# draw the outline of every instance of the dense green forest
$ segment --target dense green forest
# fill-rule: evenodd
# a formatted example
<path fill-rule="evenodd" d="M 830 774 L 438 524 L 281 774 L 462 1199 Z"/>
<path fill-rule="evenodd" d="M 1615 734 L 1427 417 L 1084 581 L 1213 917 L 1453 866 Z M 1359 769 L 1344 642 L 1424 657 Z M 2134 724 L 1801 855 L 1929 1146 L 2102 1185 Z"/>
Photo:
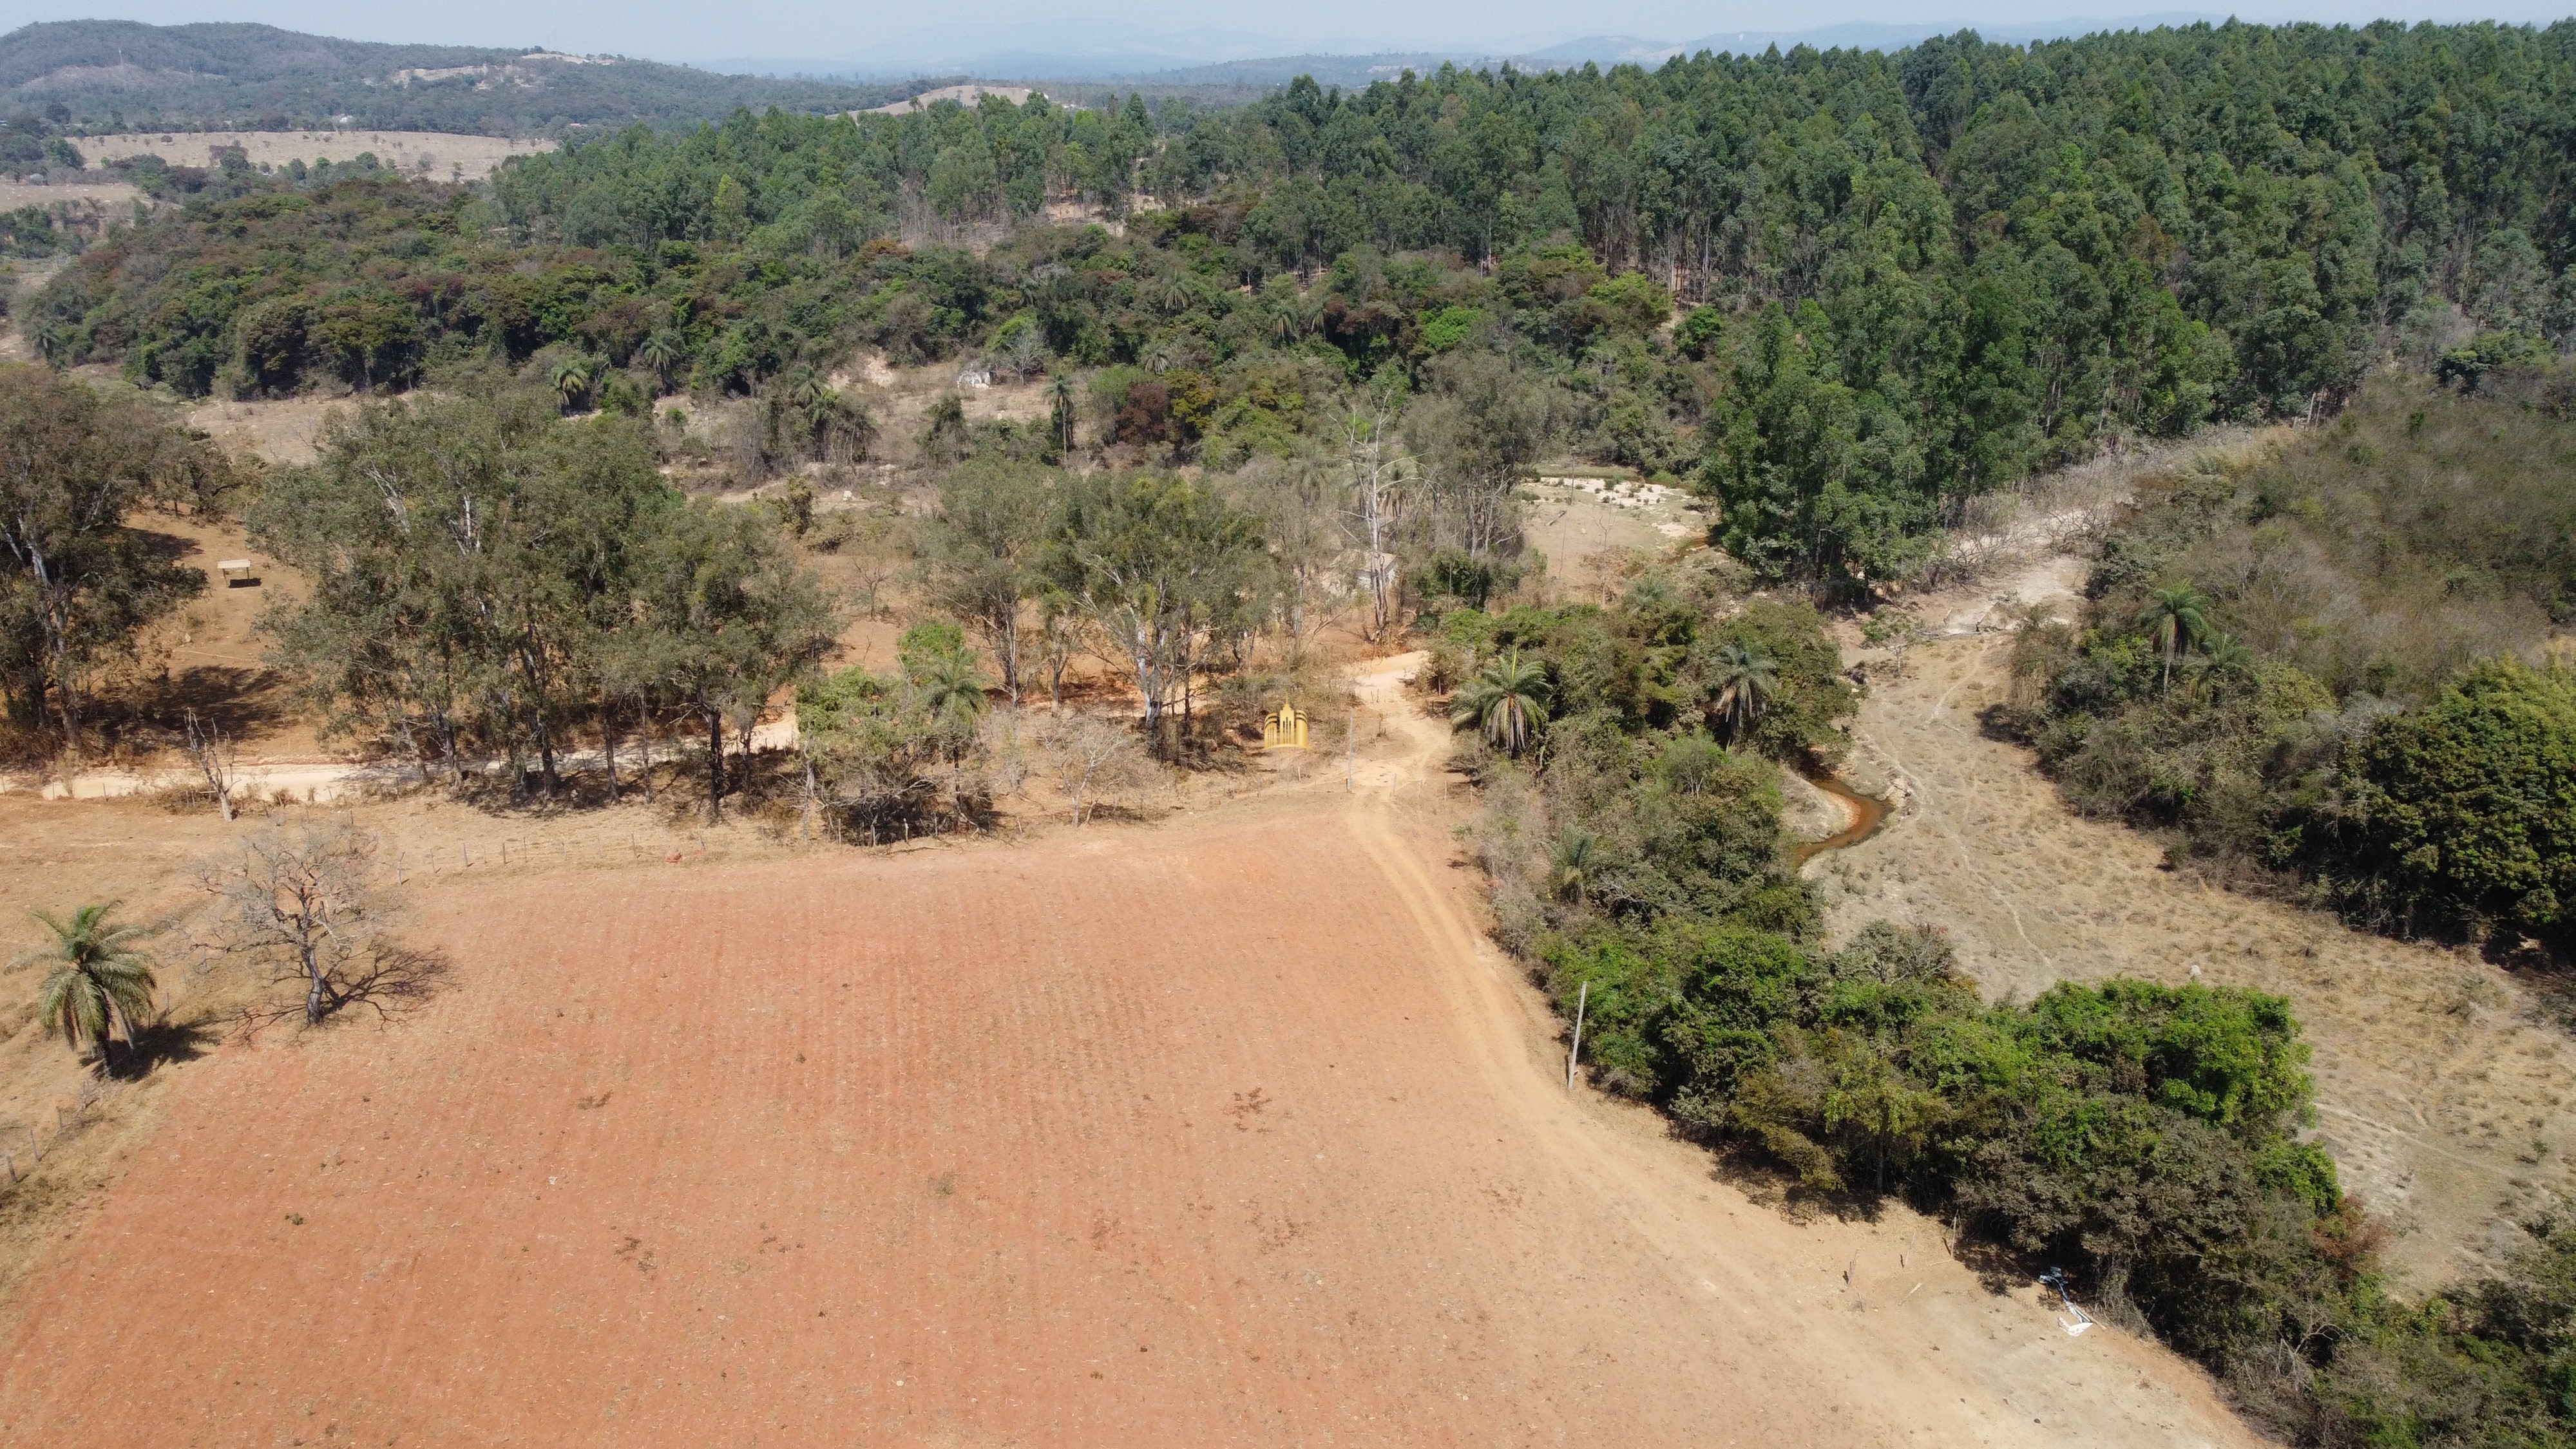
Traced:
<path fill-rule="evenodd" d="M 35 22 L 0 36 L 0 109 L 26 108 L 83 131 L 206 129 L 278 130 L 327 128 L 340 116 L 358 128 L 527 136 L 582 126 L 663 125 L 717 118 L 744 106 L 818 113 L 874 106 L 910 93 L 910 89 L 733 76 L 622 58 L 606 65 L 518 49 L 358 42 L 292 32 L 258 24 L 208 23 L 162 27 L 123 21 Z"/>
<path fill-rule="evenodd" d="M 1775 576 L 1882 578 L 1916 564 L 1966 500 L 2038 467 L 2225 418 L 2331 413 L 2381 357 L 2430 361 L 2480 330 L 2562 345 L 2576 326 L 2566 199 L 2576 145 L 2576 24 L 2550 27 L 2195 27 L 2012 47 L 1959 36 L 1895 52 L 1678 59 L 1655 72 L 1436 73 L 1343 93 L 1300 82 L 1240 110 L 985 104 L 854 122 L 774 113 L 665 133 L 638 128 L 512 164 L 485 193 L 384 186 L 211 188 L 190 212 L 96 248 L 30 310 L 49 357 L 112 361 L 182 391 L 293 386 L 302 370 L 383 384 L 471 356 L 514 363 L 554 346 L 698 387 L 750 391 L 871 342 L 904 359 L 992 351 L 1029 367 L 1138 368 L 1167 376 L 1138 423 L 1186 456 L 1211 433 L 1259 446 L 1217 417 L 1271 395 L 1283 359 L 1318 357 L 1347 380 L 1393 374 L 1426 389 L 1445 354 L 1489 355 L 1571 392 L 1558 429 L 1602 459 L 1697 480 L 1724 502 L 1727 545 Z M 290 375 L 253 371 L 241 345 L 253 309 L 353 305 L 406 313 L 389 366 L 298 354 Z M 1057 198 L 1135 214 L 1124 235 L 1041 222 Z"/>

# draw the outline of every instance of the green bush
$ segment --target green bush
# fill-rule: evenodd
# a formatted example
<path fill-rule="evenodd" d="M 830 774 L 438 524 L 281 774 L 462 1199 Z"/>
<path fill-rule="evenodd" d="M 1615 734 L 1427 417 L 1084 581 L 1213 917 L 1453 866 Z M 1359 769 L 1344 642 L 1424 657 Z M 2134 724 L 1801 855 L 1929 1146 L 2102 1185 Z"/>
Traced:
<path fill-rule="evenodd" d="M 1691 641 L 1687 673 L 1695 684 L 1695 702 L 1706 709 L 1716 694 L 1710 683 L 1717 649 L 1737 645 L 1772 660 L 1777 682 L 1769 701 L 1743 745 L 1780 760 L 1808 756 L 1837 761 L 1850 744 L 1844 726 L 1858 704 L 1858 689 L 1844 676 L 1841 656 L 1816 609 L 1805 603 L 1756 598 L 1736 613 L 1697 630 Z"/>
<path fill-rule="evenodd" d="M 2311 845 L 2346 895 L 2413 928 L 2438 922 L 2507 929 L 2564 941 L 2576 914 L 2576 676 L 2563 669 L 2538 670 L 2509 659 L 2475 666 L 2426 709 L 2382 720 L 2350 754 L 2351 793 L 2332 810 L 2315 810 Z"/>

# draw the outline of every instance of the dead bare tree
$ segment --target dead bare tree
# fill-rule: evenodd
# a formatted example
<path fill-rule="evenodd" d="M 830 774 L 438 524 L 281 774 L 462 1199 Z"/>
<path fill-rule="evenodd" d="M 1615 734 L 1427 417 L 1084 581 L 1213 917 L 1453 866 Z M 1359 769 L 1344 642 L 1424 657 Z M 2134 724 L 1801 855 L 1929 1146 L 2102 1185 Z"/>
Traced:
<path fill-rule="evenodd" d="M 1088 646 L 1088 623 L 1073 600 L 1061 591 L 1051 590 L 1040 596 L 1039 660 L 1048 678 L 1051 708 L 1060 713 L 1063 707 L 1063 682 L 1073 659 Z"/>
<path fill-rule="evenodd" d="M 1364 553 L 1360 581 L 1367 600 L 1368 637 L 1373 641 L 1384 637 L 1395 622 L 1397 577 L 1394 550 L 1400 510 L 1405 500 L 1401 485 L 1413 460 L 1390 439 L 1397 415 L 1387 407 L 1362 402 L 1344 418 L 1345 451 L 1351 478 L 1352 520 Z"/>
<path fill-rule="evenodd" d="M 235 784 L 236 753 L 232 744 L 225 739 L 219 725 L 211 721 L 202 721 L 194 708 L 188 708 L 184 717 L 185 748 L 214 797 L 222 818 L 228 822 L 234 819 L 231 794 Z"/>
<path fill-rule="evenodd" d="M 384 1017 L 430 993 L 446 969 L 444 958 L 391 941 L 384 933 L 394 902 L 377 869 L 375 837 L 350 825 L 287 830 L 273 826 L 252 839 L 239 854 L 210 861 L 200 869 L 200 884 L 217 899 L 209 947 L 250 961 L 275 983 L 299 982 L 303 988 L 301 1005 L 248 1008 L 240 1019 L 245 1032 L 300 1014 L 308 1028 L 349 1006 L 366 1005 Z"/>

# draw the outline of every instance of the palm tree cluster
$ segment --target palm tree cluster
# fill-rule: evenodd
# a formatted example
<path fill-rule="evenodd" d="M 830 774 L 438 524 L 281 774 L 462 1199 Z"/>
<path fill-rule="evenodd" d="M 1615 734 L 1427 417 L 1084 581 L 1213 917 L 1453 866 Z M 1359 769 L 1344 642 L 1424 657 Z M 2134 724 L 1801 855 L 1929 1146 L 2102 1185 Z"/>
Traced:
<path fill-rule="evenodd" d="M 2136 623 L 2162 655 L 2161 693 L 2169 693 L 2176 662 L 2190 655 L 2185 666 L 2209 689 L 2219 677 L 2243 678 L 2251 672 L 2255 661 L 2251 650 L 2213 625 L 2210 600 L 2188 581 L 2151 591 Z"/>

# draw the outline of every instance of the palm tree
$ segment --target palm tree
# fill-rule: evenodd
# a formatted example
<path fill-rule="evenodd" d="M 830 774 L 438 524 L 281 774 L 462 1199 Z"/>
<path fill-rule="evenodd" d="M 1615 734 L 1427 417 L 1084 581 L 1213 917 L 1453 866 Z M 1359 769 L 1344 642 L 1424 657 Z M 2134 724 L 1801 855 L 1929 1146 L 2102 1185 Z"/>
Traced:
<path fill-rule="evenodd" d="M 1553 689 L 1541 663 L 1524 660 L 1517 648 L 1490 663 L 1458 690 L 1453 702 L 1452 719 L 1455 728 L 1479 727 L 1492 743 L 1515 757 L 1530 745 L 1538 727 L 1547 720 Z"/>
<path fill-rule="evenodd" d="M 986 709 L 988 681 L 983 677 L 973 650 L 941 651 L 918 661 L 909 672 L 924 709 L 938 729 L 954 742 L 952 754 L 960 754 Z"/>
<path fill-rule="evenodd" d="M 787 401 L 811 420 L 837 400 L 838 395 L 817 372 L 807 369 L 799 372 L 787 390 Z"/>
<path fill-rule="evenodd" d="M 42 911 L 31 913 L 57 937 L 52 945 L 24 954 L 11 963 L 12 970 L 44 963 L 52 968 L 39 988 L 38 1020 L 61 1033 L 76 1052 L 85 1041 L 95 1044 L 101 1069 L 109 1067 L 113 1028 L 121 1019 L 128 1042 L 133 1040 L 136 1023 L 151 1010 L 156 983 L 151 957 L 134 946 L 151 933 L 148 927 L 113 924 L 108 920 L 120 901 L 82 905 L 67 922 Z"/>
<path fill-rule="evenodd" d="M 2203 649 L 2213 672 L 2240 675 L 2250 673 L 2255 662 L 2253 651 L 2224 632 L 2213 631 L 2204 642 Z"/>
<path fill-rule="evenodd" d="M 652 371 L 660 387 L 667 391 L 672 373 L 681 357 L 681 343 L 677 335 L 665 328 L 648 335 L 637 349 L 634 357 Z"/>
<path fill-rule="evenodd" d="M 2244 681 L 2252 678 L 2255 662 L 2253 651 L 2223 632 L 2212 630 L 2203 640 L 2200 654 L 2192 661 L 2186 661 L 2186 669 L 2196 662 L 2198 675 L 2205 689 L 2213 694 L 2221 680 Z"/>
<path fill-rule="evenodd" d="M 1549 848 L 1549 886 L 1558 900 L 1578 900 L 1591 891 L 1604 860 L 1599 837 L 1576 826 L 1568 826 Z"/>
<path fill-rule="evenodd" d="M 785 393 L 785 401 L 805 422 L 812 452 L 819 459 L 829 454 L 838 434 L 848 430 L 842 395 L 817 372 L 806 370 L 798 374 Z"/>
<path fill-rule="evenodd" d="M 1196 300 L 1196 288 L 1187 271 L 1175 268 L 1159 278 L 1153 290 L 1153 300 L 1159 309 L 1168 314 L 1175 314 L 1185 310 Z"/>
<path fill-rule="evenodd" d="M 1727 720 L 1730 745 L 1737 743 L 1760 719 L 1777 692 L 1777 663 L 1759 650 L 1742 644 L 1727 644 L 1716 651 L 1711 682 L 1718 687 L 1712 701 L 1712 711 Z"/>
<path fill-rule="evenodd" d="M 2138 619 L 2138 626 L 2149 633 L 2164 657 L 2162 689 L 2169 689 L 2173 664 L 2177 654 L 2210 634 L 2211 626 L 2207 616 L 2209 600 L 2188 582 L 2152 591 Z"/>
<path fill-rule="evenodd" d="M 571 357 L 559 362 L 550 373 L 550 381 L 560 400 L 563 410 L 569 412 L 576 408 L 590 390 L 593 378 L 593 366 L 587 358 Z"/>

